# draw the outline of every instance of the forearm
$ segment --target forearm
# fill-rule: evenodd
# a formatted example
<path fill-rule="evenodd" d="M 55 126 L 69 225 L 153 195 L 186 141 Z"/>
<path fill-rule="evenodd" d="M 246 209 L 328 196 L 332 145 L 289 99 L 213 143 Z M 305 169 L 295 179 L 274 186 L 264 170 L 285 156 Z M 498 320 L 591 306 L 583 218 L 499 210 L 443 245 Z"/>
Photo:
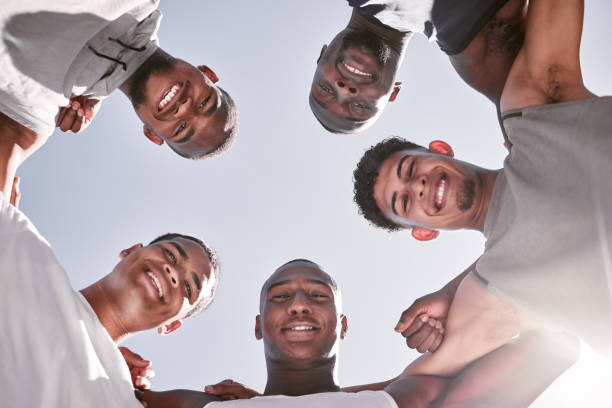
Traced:
<path fill-rule="evenodd" d="M 460 284 L 463 280 L 470 272 L 474 268 L 477 260 L 472 264 L 463 272 L 448 283 L 441 289 L 446 292 L 452 299 L 454 297 L 457 290 Z"/>
<path fill-rule="evenodd" d="M 179 389 L 177 390 L 173 390 L 161 392 L 149 391 L 144 391 L 140 399 L 147 404 L 147 408 L 202 408 L 208 403 L 214 401 L 221 401 L 218 397 L 201 392 L 191 390 Z"/>
<path fill-rule="evenodd" d="M 353 386 L 342 388 L 342 392 L 357 392 L 367 390 L 375 391 L 382 390 L 393 382 L 397 380 L 399 376 L 392 379 L 386 381 Z"/>
<path fill-rule="evenodd" d="M 560 375 L 575 362 L 578 357 L 579 344 L 577 339 L 565 334 L 538 331 L 526 333 L 468 366 L 449 382 L 442 390 L 432 407 L 507 407 L 528 406 Z"/>

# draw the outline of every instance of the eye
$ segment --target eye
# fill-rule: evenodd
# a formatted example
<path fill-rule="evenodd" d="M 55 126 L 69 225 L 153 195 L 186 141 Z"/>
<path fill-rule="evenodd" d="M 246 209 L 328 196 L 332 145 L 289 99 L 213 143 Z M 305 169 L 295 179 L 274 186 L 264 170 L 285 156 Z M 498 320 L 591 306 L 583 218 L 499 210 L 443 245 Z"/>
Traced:
<path fill-rule="evenodd" d="M 274 300 L 282 300 L 290 298 L 290 295 L 285 293 L 281 293 L 283 294 L 279 294 L 272 296 L 273 301 Z"/>
<path fill-rule="evenodd" d="M 316 292 L 312 294 L 311 297 L 320 299 L 324 299 L 328 298 L 328 295 L 321 293 Z"/>
<path fill-rule="evenodd" d="M 203 109 L 206 104 L 210 99 L 210 95 L 204 99 L 200 104 L 198 107 L 198 109 Z"/>
<path fill-rule="evenodd" d="M 187 294 L 187 298 L 190 299 L 191 299 L 192 291 L 190 284 L 186 281 L 184 281 L 185 286 Z"/>
<path fill-rule="evenodd" d="M 355 107 L 362 110 L 370 110 L 370 107 L 368 105 L 358 102 L 354 102 L 353 105 Z"/>
<path fill-rule="evenodd" d="M 330 95 L 334 95 L 335 93 L 335 91 L 331 88 L 326 85 L 322 84 L 320 84 L 319 87 L 321 90 Z"/>
<path fill-rule="evenodd" d="M 183 122 L 178 128 L 175 133 L 175 136 L 179 134 L 185 129 L 187 124 L 185 123 L 187 122 Z"/>
<path fill-rule="evenodd" d="M 408 177 L 411 178 L 413 176 L 414 170 L 416 159 L 413 159 L 410 165 L 408 172 Z"/>
<path fill-rule="evenodd" d="M 175 265 L 177 264 L 177 259 L 175 255 L 169 250 L 165 248 L 164 247 L 164 251 L 170 262 Z"/>
<path fill-rule="evenodd" d="M 403 198 L 403 208 L 405 214 L 407 210 L 408 201 L 408 197 L 406 194 Z"/>

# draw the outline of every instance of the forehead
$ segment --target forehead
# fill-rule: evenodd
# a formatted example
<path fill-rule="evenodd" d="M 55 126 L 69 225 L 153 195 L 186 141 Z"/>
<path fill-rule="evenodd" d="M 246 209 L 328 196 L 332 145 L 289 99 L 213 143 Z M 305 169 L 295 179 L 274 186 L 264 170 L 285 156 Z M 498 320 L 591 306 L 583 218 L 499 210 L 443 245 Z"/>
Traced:
<path fill-rule="evenodd" d="M 266 289 L 270 291 L 270 288 L 282 285 L 289 285 L 307 282 L 307 283 L 323 285 L 334 291 L 337 289 L 335 283 L 328 274 L 322 271 L 315 266 L 311 264 L 303 262 L 295 262 L 297 263 L 292 263 L 274 272 L 272 276 L 266 281 Z"/>

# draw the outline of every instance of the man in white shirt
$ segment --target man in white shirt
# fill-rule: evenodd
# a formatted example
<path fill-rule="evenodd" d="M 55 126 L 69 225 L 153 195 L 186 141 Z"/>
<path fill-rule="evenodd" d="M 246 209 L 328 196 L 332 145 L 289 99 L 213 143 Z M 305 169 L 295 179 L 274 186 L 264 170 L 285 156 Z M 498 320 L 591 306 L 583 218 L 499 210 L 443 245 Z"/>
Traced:
<path fill-rule="evenodd" d="M 348 320 L 341 310 L 341 296 L 337 283 L 316 264 L 307 260 L 294 260 L 279 267 L 263 285 L 260 297 L 260 313 L 256 318 L 255 337 L 263 341 L 267 370 L 267 383 L 262 397 L 238 383 L 226 382 L 205 389 L 218 395 L 253 399 L 219 402 L 215 396 L 194 391 L 180 390 L 161 392 L 144 392 L 142 398 L 149 408 L 166 407 L 198 408 L 261 407 L 315 407 L 329 408 L 343 406 L 371 408 L 428 407 L 437 404 L 455 404 L 506 407 L 526 406 L 577 358 L 572 340 L 550 338 L 544 333 L 535 333 L 525 336 L 478 361 L 451 381 L 429 376 L 399 376 L 388 381 L 345 389 L 340 389 L 337 371 L 339 344 L 348 330 Z"/>
<path fill-rule="evenodd" d="M 120 252 L 121 260 L 108 275 L 79 292 L 72 290 L 66 274 L 55 257 L 50 246 L 27 218 L 0 193 L 0 276 L 4 293 L 0 300 L 0 314 L 5 328 L 0 336 L 0 389 L 5 407 L 91 407 L 95 406 L 142 407 L 134 396 L 129 370 L 116 344 L 133 333 L 157 327 L 160 333 L 170 333 L 180 327 L 182 319 L 200 313 L 212 301 L 218 281 L 218 265 L 214 252 L 200 240 L 186 235 L 166 234 L 147 245 L 137 244 Z"/>
<path fill-rule="evenodd" d="M 10 149 L 14 168 L 0 170 L 9 172 L 5 179 L 11 180 L 15 170 L 22 160 L 46 141 L 56 125 L 63 130 L 78 131 L 91 120 L 102 99 L 118 88 L 130 99 L 138 116 L 144 123 L 143 130 L 146 137 L 158 146 L 165 143 L 180 156 L 195 159 L 214 156 L 228 148 L 238 132 L 238 113 L 232 98 L 216 84 L 218 77 L 209 67 L 202 65 L 196 67 L 169 54 L 158 46 L 157 32 L 162 14 L 157 9 L 158 1 L 144 0 L 118 1 L 98 0 L 76 4 L 71 1 L 25 1 L 4 1 L 0 14 L 0 70 L 3 74 L 0 80 L 0 131 L 3 155 Z M 23 133 L 31 134 L 26 142 L 20 138 Z M 2 191 L 7 196 L 11 187 L 4 185 Z"/>

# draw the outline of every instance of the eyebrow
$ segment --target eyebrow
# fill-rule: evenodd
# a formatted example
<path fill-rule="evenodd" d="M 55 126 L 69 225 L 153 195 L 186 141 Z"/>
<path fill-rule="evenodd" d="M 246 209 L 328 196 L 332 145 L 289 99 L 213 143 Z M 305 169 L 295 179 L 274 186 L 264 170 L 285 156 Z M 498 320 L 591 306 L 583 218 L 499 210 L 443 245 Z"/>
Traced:
<path fill-rule="evenodd" d="M 405 155 L 399 162 L 397 168 L 397 174 L 398 178 L 401 178 L 401 172 L 402 166 L 404 162 L 409 156 L 410 155 Z"/>
<path fill-rule="evenodd" d="M 172 241 L 168 242 L 177 249 L 177 250 L 184 260 L 188 260 L 189 258 L 189 257 L 184 249 L 178 244 Z"/>
<path fill-rule="evenodd" d="M 325 286 L 326 287 L 333 291 L 333 290 L 328 283 L 322 280 L 311 278 L 310 278 L 306 280 L 309 283 Z M 290 283 L 291 279 L 285 279 L 272 284 L 268 287 L 267 292 L 276 287 L 284 285 Z"/>

